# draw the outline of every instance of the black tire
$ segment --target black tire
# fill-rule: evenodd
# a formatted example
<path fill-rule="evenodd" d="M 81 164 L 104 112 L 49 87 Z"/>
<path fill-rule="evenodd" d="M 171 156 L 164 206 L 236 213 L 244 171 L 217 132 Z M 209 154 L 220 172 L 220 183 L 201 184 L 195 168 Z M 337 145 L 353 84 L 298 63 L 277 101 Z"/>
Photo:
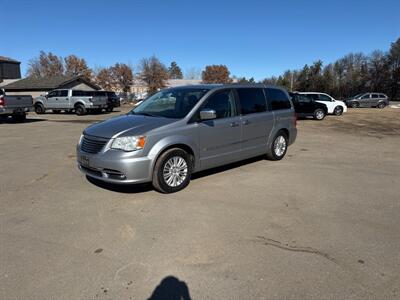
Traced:
<path fill-rule="evenodd" d="M 45 109 L 43 105 L 39 103 L 35 105 L 35 110 L 36 114 L 43 114 L 45 113 Z"/>
<path fill-rule="evenodd" d="M 326 112 L 322 109 L 319 108 L 314 111 L 313 117 L 315 120 L 319 120 L 320 121 L 324 119 L 326 115 Z"/>
<path fill-rule="evenodd" d="M 111 106 L 110 106 L 106 108 L 106 112 L 112 112 L 113 111 L 113 107 Z"/>
<path fill-rule="evenodd" d="M 359 108 L 360 106 L 359 102 L 353 102 L 351 106 L 353 108 Z"/>
<path fill-rule="evenodd" d="M 339 106 L 336 106 L 333 113 L 335 114 L 333 115 L 340 116 L 343 114 L 343 107 Z"/>
<path fill-rule="evenodd" d="M 53 110 L 51 111 L 55 114 L 57 114 L 61 113 L 61 110 Z"/>
<path fill-rule="evenodd" d="M 285 155 L 287 151 L 288 145 L 288 139 L 287 134 L 283 131 L 282 130 L 277 133 L 272 142 L 270 148 L 267 153 L 267 159 L 274 161 L 277 161 L 282 159 Z M 276 146 L 277 142 L 282 142 L 282 137 L 283 139 L 285 144 L 284 149 L 278 147 L 280 151 L 283 150 L 281 153 L 276 150 L 278 150 Z"/>
<path fill-rule="evenodd" d="M 168 150 L 161 154 L 156 163 L 153 172 L 153 176 L 152 183 L 154 188 L 158 191 L 162 193 L 172 193 L 177 192 L 185 188 L 189 184 L 191 175 L 193 170 L 193 165 L 191 156 L 183 150 L 179 148 L 173 148 Z M 175 158 L 174 157 L 181 158 L 185 161 L 186 165 L 186 174 L 182 182 L 175 186 L 168 184 L 164 176 L 165 170 L 169 167 L 165 165 Z M 167 172 L 165 176 L 168 176 Z"/>
<path fill-rule="evenodd" d="M 75 111 L 76 115 L 81 116 L 85 115 L 87 112 L 86 108 L 83 105 L 79 104 L 77 106 L 76 104 Z"/>
<path fill-rule="evenodd" d="M 377 108 L 382 109 L 386 107 L 386 104 L 382 102 L 380 102 L 379 104 L 378 102 Z"/>
<path fill-rule="evenodd" d="M 25 122 L 26 118 L 26 113 L 22 113 L 20 114 L 16 114 L 12 115 L 12 119 L 15 123 L 16 122 L 20 123 Z"/>

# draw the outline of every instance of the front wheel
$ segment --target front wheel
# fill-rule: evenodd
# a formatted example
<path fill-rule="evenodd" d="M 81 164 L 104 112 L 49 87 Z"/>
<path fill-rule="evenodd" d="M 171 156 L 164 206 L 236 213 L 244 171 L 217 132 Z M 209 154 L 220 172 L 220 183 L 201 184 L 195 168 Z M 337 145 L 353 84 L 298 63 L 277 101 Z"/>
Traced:
<path fill-rule="evenodd" d="M 361 105 L 357 102 L 353 102 L 351 106 L 353 108 L 359 108 L 360 106 Z"/>
<path fill-rule="evenodd" d="M 275 137 L 267 154 L 267 158 L 274 161 L 281 160 L 285 155 L 287 151 L 288 143 L 288 139 L 286 135 L 283 131 L 279 131 L 277 135 Z"/>
<path fill-rule="evenodd" d="M 339 106 L 336 106 L 334 110 L 334 115 L 339 116 L 341 116 L 343 113 L 343 107 Z"/>
<path fill-rule="evenodd" d="M 172 193 L 177 192 L 185 188 L 189 183 L 193 168 L 191 157 L 188 153 L 181 149 L 177 148 L 173 148 L 162 153 L 158 159 L 154 168 L 153 175 L 153 181 L 152 181 L 154 188 L 160 192 L 165 193 Z"/>
<path fill-rule="evenodd" d="M 109 106 L 106 108 L 106 112 L 112 112 L 113 111 L 113 107 L 112 106 Z"/>
<path fill-rule="evenodd" d="M 315 120 L 322 120 L 324 119 L 326 114 L 325 114 L 324 110 L 320 109 L 316 109 L 314 112 L 313 116 Z"/>

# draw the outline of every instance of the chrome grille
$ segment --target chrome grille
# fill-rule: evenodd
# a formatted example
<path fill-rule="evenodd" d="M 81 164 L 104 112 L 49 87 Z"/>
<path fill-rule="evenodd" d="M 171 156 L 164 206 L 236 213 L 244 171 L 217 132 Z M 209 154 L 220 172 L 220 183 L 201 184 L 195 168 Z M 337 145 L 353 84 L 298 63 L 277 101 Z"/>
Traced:
<path fill-rule="evenodd" d="M 107 142 L 108 141 L 107 139 L 103 139 L 101 138 L 84 136 L 82 139 L 80 149 L 84 152 L 94 154 L 99 153 L 103 148 Z"/>

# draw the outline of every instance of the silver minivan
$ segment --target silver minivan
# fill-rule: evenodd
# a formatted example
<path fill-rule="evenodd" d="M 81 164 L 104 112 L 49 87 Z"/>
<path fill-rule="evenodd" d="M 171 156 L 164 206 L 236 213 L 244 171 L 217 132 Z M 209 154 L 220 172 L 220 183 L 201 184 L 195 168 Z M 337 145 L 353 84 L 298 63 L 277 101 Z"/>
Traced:
<path fill-rule="evenodd" d="M 188 186 L 192 173 L 265 154 L 270 160 L 280 160 L 285 156 L 288 146 L 294 142 L 297 134 L 294 108 L 286 91 L 277 87 L 260 85 L 234 85 L 200 85 L 179 87 L 162 90 L 148 98 L 128 113 L 92 125 L 85 129 L 77 146 L 77 160 L 79 169 L 89 177 L 112 183 L 125 184 L 152 182 L 155 189 L 164 193 L 176 192 Z"/>

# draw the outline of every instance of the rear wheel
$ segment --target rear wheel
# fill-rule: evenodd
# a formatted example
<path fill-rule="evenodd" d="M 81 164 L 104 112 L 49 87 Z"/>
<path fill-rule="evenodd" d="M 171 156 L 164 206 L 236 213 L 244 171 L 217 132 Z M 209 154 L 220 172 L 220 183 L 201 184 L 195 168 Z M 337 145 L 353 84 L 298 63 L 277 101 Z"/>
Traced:
<path fill-rule="evenodd" d="M 168 150 L 161 154 L 156 163 L 153 173 L 153 181 L 152 181 L 154 188 L 160 192 L 165 193 L 173 193 L 181 190 L 185 188 L 189 183 L 193 168 L 192 163 L 191 157 L 188 153 L 181 149 L 177 148 L 173 148 Z"/>
<path fill-rule="evenodd" d="M 281 131 L 279 131 L 275 137 L 267 154 L 267 158 L 274 161 L 281 160 L 285 155 L 287 151 L 288 143 L 288 138 L 285 132 Z"/>
<path fill-rule="evenodd" d="M 85 115 L 87 113 L 86 108 L 82 105 L 80 104 L 75 107 L 75 111 L 76 115 L 81 116 Z"/>
<path fill-rule="evenodd" d="M 35 105 L 35 112 L 38 114 L 43 114 L 45 113 L 45 109 L 43 105 L 39 103 Z"/>
<path fill-rule="evenodd" d="M 322 120 L 324 119 L 326 114 L 325 113 L 323 109 L 316 109 L 314 112 L 313 116 L 315 120 Z"/>
<path fill-rule="evenodd" d="M 336 106 L 334 110 L 334 115 L 339 116 L 341 116 L 343 113 L 343 107 L 339 106 Z"/>
<path fill-rule="evenodd" d="M 376 106 L 380 109 L 381 109 L 385 108 L 386 104 L 382 102 L 380 103 Z"/>

